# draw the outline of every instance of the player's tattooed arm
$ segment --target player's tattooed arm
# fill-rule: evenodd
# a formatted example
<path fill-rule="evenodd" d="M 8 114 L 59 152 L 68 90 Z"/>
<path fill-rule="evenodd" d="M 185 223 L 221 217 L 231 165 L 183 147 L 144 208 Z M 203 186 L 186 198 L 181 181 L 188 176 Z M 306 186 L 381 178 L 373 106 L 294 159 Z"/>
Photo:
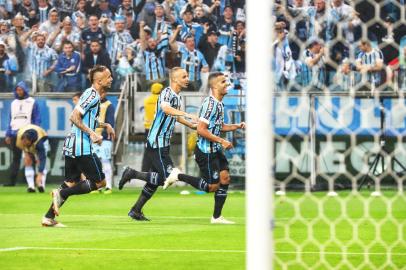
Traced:
<path fill-rule="evenodd" d="M 78 109 L 74 109 L 70 116 L 69 120 L 82 131 L 89 134 L 92 141 L 92 142 L 97 143 L 101 143 L 102 139 L 102 136 L 97 135 L 94 131 L 84 124 L 82 120 L 82 116 L 79 110 Z"/>

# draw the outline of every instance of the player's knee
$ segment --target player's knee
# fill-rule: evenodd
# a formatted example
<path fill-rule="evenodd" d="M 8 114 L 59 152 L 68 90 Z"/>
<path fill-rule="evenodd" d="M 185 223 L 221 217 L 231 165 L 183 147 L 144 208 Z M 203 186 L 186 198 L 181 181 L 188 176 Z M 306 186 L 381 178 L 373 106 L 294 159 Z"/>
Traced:
<path fill-rule="evenodd" d="M 217 184 L 209 184 L 208 190 L 210 191 L 208 192 L 213 192 L 217 191 L 219 187 L 219 183 L 215 183 Z"/>
<path fill-rule="evenodd" d="M 230 176 L 228 171 L 224 170 L 226 171 L 221 171 L 220 174 L 220 183 L 224 185 L 230 184 L 231 180 Z"/>

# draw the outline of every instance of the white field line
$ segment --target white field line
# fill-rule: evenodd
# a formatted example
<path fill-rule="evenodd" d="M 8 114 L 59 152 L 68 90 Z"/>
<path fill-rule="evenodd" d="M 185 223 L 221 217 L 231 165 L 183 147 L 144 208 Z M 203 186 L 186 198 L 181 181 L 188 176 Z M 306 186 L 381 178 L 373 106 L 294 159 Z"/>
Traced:
<path fill-rule="evenodd" d="M 245 250 L 211 250 L 189 249 L 125 249 L 103 248 L 85 248 L 51 247 L 13 247 L 11 248 L 0 248 L 0 252 L 6 252 L 22 250 L 50 250 L 73 251 L 100 251 L 133 252 L 164 252 L 171 253 L 169 252 L 186 253 L 192 252 L 197 253 L 245 253 Z"/>
<path fill-rule="evenodd" d="M 183 253 L 191 253 L 189 252 L 198 253 L 245 253 L 245 250 L 215 250 L 193 249 L 125 249 L 103 248 L 79 248 L 57 247 L 13 247 L 9 248 L 0 248 L 0 252 L 9 252 L 23 250 L 50 250 L 73 251 L 101 251 L 124 252 L 157 252 L 168 253 L 172 252 Z M 276 251 L 275 254 L 299 254 L 326 255 L 350 255 L 387 256 L 405 256 L 406 252 L 338 252 L 316 251 L 304 251 L 300 252 L 290 251 Z"/>
<path fill-rule="evenodd" d="M 100 218 L 98 217 L 111 218 L 129 218 L 126 214 L 122 215 L 96 215 L 92 214 L 88 215 L 82 214 L 84 215 L 78 214 L 66 214 L 66 215 L 62 213 L 60 217 L 87 217 L 87 218 L 91 217 L 95 217 Z M 211 216 L 160 216 L 148 215 L 148 217 L 159 219 L 206 219 L 210 220 Z M 37 214 L 27 213 L 0 213 L 0 216 L 41 216 Z M 243 219 L 246 217 L 233 217 L 227 216 L 227 218 L 232 219 Z"/>
<path fill-rule="evenodd" d="M 119 218 L 126 219 L 130 218 L 125 214 L 121 215 L 96 215 L 92 214 L 88 215 L 84 214 L 65 214 L 61 213 L 61 218 L 66 217 L 84 217 L 89 218 L 93 217 L 98 218 Z M 157 218 L 158 219 L 192 219 L 190 220 L 197 219 L 210 219 L 210 216 L 162 216 L 146 215 L 151 218 L 153 218 L 155 222 Z M 276 217 L 274 222 L 283 221 L 288 221 L 292 220 L 297 221 L 297 220 L 304 221 L 314 221 L 315 218 L 291 217 L 284 218 L 280 218 Z M 350 220 L 381 220 L 385 218 L 368 218 L 364 217 L 358 218 L 351 218 L 347 216 L 331 219 L 327 220 L 336 221 L 341 219 Z M 37 216 L 42 217 L 41 215 L 30 213 L 0 213 L 0 216 Z M 227 219 L 245 219 L 245 217 L 238 217 L 226 216 Z M 396 217 L 395 220 L 404 220 L 405 218 Z M 320 217 L 316 217 L 316 219 L 318 218 Z"/>

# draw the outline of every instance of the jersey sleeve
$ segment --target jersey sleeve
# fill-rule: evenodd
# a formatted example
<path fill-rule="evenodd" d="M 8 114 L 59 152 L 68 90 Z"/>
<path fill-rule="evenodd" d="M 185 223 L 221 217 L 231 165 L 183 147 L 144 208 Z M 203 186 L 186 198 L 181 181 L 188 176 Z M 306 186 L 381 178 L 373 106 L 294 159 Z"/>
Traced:
<path fill-rule="evenodd" d="M 210 120 L 214 111 L 215 103 L 213 99 L 209 98 L 205 100 L 201 108 L 199 116 L 199 120 L 207 124 L 211 123 L 210 122 Z"/>
<path fill-rule="evenodd" d="M 76 107 L 80 112 L 83 115 L 88 111 L 94 106 L 96 105 L 99 100 L 97 96 L 97 93 L 93 90 L 89 90 L 91 91 L 85 91 L 80 98 L 80 99 L 77 106 Z"/>
<path fill-rule="evenodd" d="M 165 89 L 160 95 L 160 97 L 161 105 L 165 104 L 170 105 L 171 98 L 172 94 L 171 96 L 171 91 L 169 89 Z"/>

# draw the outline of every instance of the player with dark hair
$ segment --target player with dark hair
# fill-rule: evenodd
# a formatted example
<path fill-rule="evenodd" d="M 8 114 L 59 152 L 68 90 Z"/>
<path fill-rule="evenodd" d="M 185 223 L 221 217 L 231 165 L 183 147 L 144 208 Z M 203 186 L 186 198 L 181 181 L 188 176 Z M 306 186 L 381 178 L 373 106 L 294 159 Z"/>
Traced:
<path fill-rule="evenodd" d="M 232 143 L 220 137 L 221 132 L 233 131 L 245 128 L 245 123 L 233 124 L 224 124 L 224 106 L 222 101 L 227 92 L 228 81 L 222 72 L 216 72 L 209 75 L 209 84 L 211 91 L 210 96 L 205 99 L 199 113 L 199 122 L 197 127 L 198 137 L 198 142 L 195 151 L 195 158 L 200 170 L 202 178 L 182 174 L 177 168 L 174 168 L 164 183 L 164 189 L 179 180 L 190 184 L 196 188 L 208 192 L 215 192 L 214 198 L 215 198 L 214 212 L 210 223 L 217 224 L 233 224 L 235 223 L 224 218 L 221 214 L 227 196 L 227 192 L 230 181 L 228 162 L 223 152 L 223 149 L 230 149 L 233 147 Z"/>
<path fill-rule="evenodd" d="M 52 204 L 42 221 L 42 226 L 64 227 L 55 220 L 55 215 L 59 215 L 61 206 L 70 196 L 75 195 L 85 194 L 105 186 L 105 176 L 102 170 L 102 165 L 99 159 L 93 152 L 92 143 L 101 143 L 104 138 L 95 132 L 96 127 L 101 127 L 106 128 L 109 138 L 115 139 L 115 133 L 110 124 L 97 121 L 100 110 L 100 95 L 105 92 L 110 88 L 113 80 L 108 67 L 96 65 L 89 73 L 89 80 L 93 83 L 91 87 L 85 90 L 70 117 L 73 124 L 70 134 L 66 137 L 63 148 L 63 153 L 65 157 L 65 181 L 60 188 L 52 190 Z M 81 172 L 85 175 L 86 179 L 81 181 Z"/>
<path fill-rule="evenodd" d="M 159 186 L 163 184 L 173 167 L 173 163 L 169 154 L 170 142 L 176 121 L 191 128 L 195 128 L 196 125 L 184 118 L 189 118 L 197 121 L 196 117 L 180 110 L 181 104 L 181 98 L 179 95 L 180 91 L 188 85 L 189 79 L 187 72 L 183 68 L 176 67 L 171 70 L 170 79 L 170 86 L 164 89 L 159 96 L 156 106 L 156 114 L 147 138 L 145 160 L 145 164 L 151 169 L 150 172 L 139 172 L 128 167 L 124 171 L 121 179 L 119 183 L 119 189 L 121 190 L 125 184 L 132 179 L 139 179 L 147 182 L 139 198 L 128 214 L 134 220 L 147 221 L 150 220 L 143 215 L 142 209 L 145 204 L 153 195 Z"/>
<path fill-rule="evenodd" d="M 37 175 L 35 179 L 35 183 L 40 193 L 43 193 L 45 189 L 46 176 L 47 172 L 46 167 L 46 156 L 49 149 L 48 136 L 44 129 L 36 125 L 30 124 L 19 129 L 17 133 L 16 142 L 16 146 L 24 152 L 24 163 L 25 167 L 31 168 L 32 172 L 31 174 L 26 174 L 26 180 L 28 184 L 27 192 L 35 192 L 34 180 L 35 173 L 33 165 L 37 159 L 38 163 L 38 170 Z"/>

